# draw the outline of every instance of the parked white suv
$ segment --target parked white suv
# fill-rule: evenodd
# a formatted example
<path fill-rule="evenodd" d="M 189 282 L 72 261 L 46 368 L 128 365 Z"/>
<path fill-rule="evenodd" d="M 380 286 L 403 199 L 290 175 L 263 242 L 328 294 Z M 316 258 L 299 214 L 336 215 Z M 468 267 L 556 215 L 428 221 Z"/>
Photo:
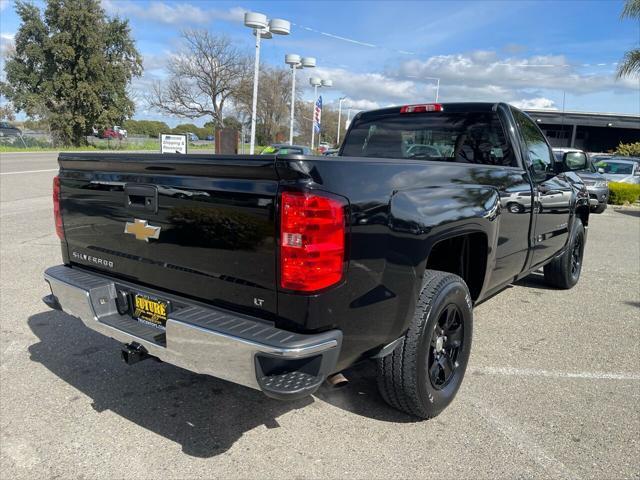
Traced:
<path fill-rule="evenodd" d="M 117 133 L 123 138 L 126 138 L 127 136 L 127 130 L 119 126 L 115 125 L 114 124 L 113 130 Z"/>

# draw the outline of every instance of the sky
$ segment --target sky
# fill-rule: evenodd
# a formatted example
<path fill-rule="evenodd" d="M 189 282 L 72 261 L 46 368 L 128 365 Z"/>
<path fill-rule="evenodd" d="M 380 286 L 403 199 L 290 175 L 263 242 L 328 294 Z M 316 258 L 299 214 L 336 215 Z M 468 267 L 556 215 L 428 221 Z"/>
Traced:
<path fill-rule="evenodd" d="M 345 106 L 357 110 L 431 101 L 435 98 L 436 78 L 440 79 L 439 100 L 443 102 L 462 101 L 506 101 L 522 108 L 547 108 L 572 111 L 607 112 L 640 114 L 640 79 L 616 80 L 614 71 L 625 51 L 640 45 L 640 24 L 629 19 L 621 20 L 622 0 L 497 1 L 305 1 L 101 0 L 106 13 L 129 19 L 133 36 L 144 59 L 145 74 L 134 81 L 133 89 L 140 94 L 135 119 L 162 119 L 173 125 L 183 121 L 149 110 L 142 98 L 152 82 L 166 79 L 165 62 L 180 46 L 180 32 L 190 27 L 228 36 L 237 47 L 253 55 L 255 40 L 249 29 L 243 25 L 243 12 L 254 11 L 291 21 L 291 34 L 264 41 L 261 50 L 261 61 L 273 66 L 284 66 L 284 55 L 290 53 L 316 57 L 318 68 L 299 71 L 298 85 L 305 85 L 304 98 L 310 101 L 314 95 L 307 82 L 310 75 L 333 80 L 333 87 L 320 90 L 326 105 L 346 95 Z M 12 0 L 0 0 L 0 49 L 6 49 L 19 27 Z"/>

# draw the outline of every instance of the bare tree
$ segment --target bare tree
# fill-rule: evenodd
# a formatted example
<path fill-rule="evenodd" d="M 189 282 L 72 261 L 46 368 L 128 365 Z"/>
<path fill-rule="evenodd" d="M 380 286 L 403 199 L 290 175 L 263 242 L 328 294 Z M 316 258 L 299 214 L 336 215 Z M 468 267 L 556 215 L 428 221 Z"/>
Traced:
<path fill-rule="evenodd" d="M 311 138 L 312 117 L 314 108 L 314 102 L 299 102 L 295 111 L 297 136 L 294 142 L 309 145 Z M 338 118 L 338 110 L 329 104 L 323 105 L 321 120 L 321 130 L 320 135 L 316 134 L 316 146 L 319 139 L 332 145 L 336 145 Z M 341 137 L 344 138 L 345 130 L 345 123 L 346 118 L 344 108 L 341 116 L 342 126 Z"/>
<path fill-rule="evenodd" d="M 247 57 L 233 46 L 227 37 L 214 35 L 204 30 L 186 30 L 182 35 L 185 47 L 168 61 L 169 80 L 165 83 L 158 82 L 153 85 L 151 94 L 147 98 L 150 107 L 167 114 L 189 118 L 211 117 L 217 126 L 222 126 L 224 105 L 236 96 L 241 85 L 245 83 L 250 70 Z"/>
<path fill-rule="evenodd" d="M 258 142 L 264 144 L 274 142 L 279 133 L 288 139 L 291 99 L 291 75 L 290 70 L 286 69 L 261 66 L 257 107 L 257 130 Z M 247 117 L 251 118 L 253 87 L 252 78 L 244 82 L 237 98 L 236 107 L 239 112 Z M 300 96 L 300 88 L 295 94 L 299 102 Z"/>

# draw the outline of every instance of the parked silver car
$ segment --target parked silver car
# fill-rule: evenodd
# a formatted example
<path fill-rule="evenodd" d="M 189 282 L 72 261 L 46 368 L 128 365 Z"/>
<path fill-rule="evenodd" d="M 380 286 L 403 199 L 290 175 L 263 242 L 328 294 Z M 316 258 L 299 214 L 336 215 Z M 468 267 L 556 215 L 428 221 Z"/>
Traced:
<path fill-rule="evenodd" d="M 582 150 L 571 148 L 554 148 L 553 150 L 556 161 L 562 162 L 564 155 L 568 154 L 576 157 L 578 169 L 573 170 L 582 180 L 589 194 L 590 207 L 592 212 L 597 213 L 602 213 L 606 209 L 609 195 L 608 181 L 603 175 L 599 173 L 587 154 Z M 583 159 L 582 155 L 586 156 L 586 163 L 581 163 Z"/>
<path fill-rule="evenodd" d="M 8 122 L 3 121 L 1 122 L 0 123 L 0 137 L 21 136 L 22 134 L 21 130 L 20 129 L 9 124 Z"/>
<path fill-rule="evenodd" d="M 612 182 L 616 182 L 636 184 L 640 184 L 640 158 L 632 157 L 625 157 L 613 156 L 613 157 L 597 162 L 595 165 L 600 173 L 608 180 Z"/>

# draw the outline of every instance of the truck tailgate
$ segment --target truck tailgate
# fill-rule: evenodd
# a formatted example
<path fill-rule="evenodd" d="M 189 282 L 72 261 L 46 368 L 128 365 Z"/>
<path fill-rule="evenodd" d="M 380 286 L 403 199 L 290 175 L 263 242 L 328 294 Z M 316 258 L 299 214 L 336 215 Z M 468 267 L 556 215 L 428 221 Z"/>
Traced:
<path fill-rule="evenodd" d="M 102 154 L 61 154 L 59 158 L 62 214 L 67 250 L 71 264 L 81 265 L 132 281 L 224 306 L 246 310 L 258 309 L 262 313 L 276 313 L 276 244 L 275 207 L 278 185 L 274 156 L 252 157 L 226 157 L 208 155 Z"/>

